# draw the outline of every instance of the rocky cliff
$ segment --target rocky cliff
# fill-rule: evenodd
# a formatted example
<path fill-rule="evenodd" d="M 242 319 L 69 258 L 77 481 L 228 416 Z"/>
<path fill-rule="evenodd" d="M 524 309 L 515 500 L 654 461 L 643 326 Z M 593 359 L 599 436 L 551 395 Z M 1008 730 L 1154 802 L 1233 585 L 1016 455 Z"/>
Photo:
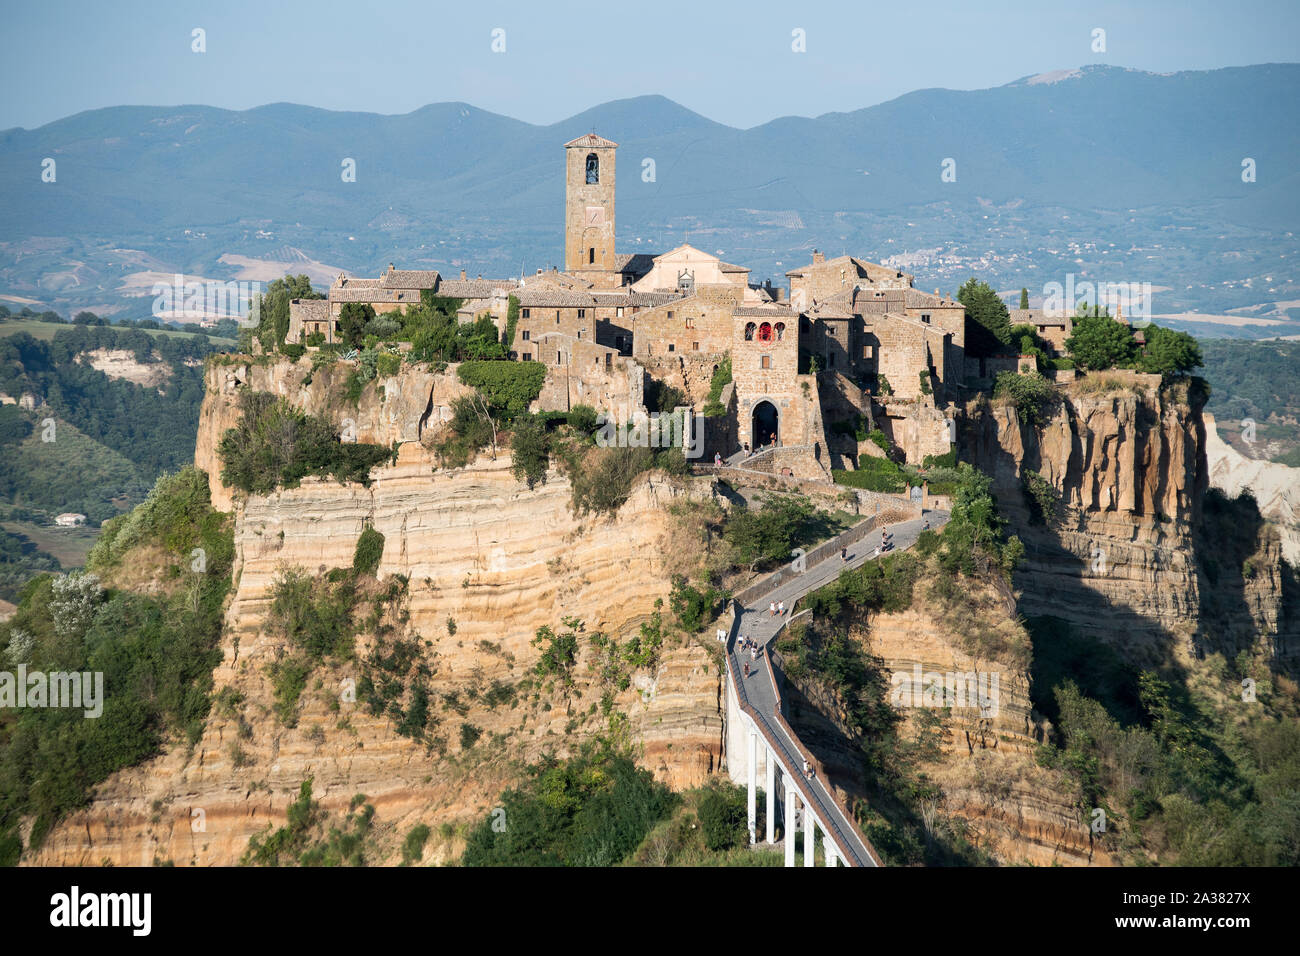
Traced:
<path fill-rule="evenodd" d="M 285 807 L 309 776 L 325 809 L 341 812 L 358 792 L 376 806 L 382 844 L 391 862 L 404 832 L 420 821 L 448 834 L 490 808 L 498 793 L 545 751 L 562 755 L 611 728 L 590 648 L 584 645 L 574 688 L 567 695 L 532 680 L 535 630 L 574 615 L 587 631 L 623 637 L 639 628 L 669 591 L 674 520 L 667 506 L 701 490 L 662 479 L 645 479 L 615 516 L 574 516 L 569 482 L 554 470 L 532 491 L 513 478 L 507 451 L 454 471 L 440 470 L 421 441 L 449 414 L 448 405 L 463 389 L 451 375 L 417 370 L 370 385 L 355 405 L 340 402 L 334 372 L 299 363 L 210 365 L 195 460 L 209 475 L 215 505 L 235 511 L 236 585 L 226 618 L 214 691 L 218 699 L 196 747 L 172 746 L 163 756 L 109 778 L 90 807 L 59 824 L 30 862 L 38 864 L 139 864 L 157 859 L 197 865 L 235 864 L 254 833 L 284 821 Z M 283 639 L 265 627 L 269 588 L 279 569 L 296 566 L 314 574 L 351 565 L 358 537 L 367 524 L 386 538 L 377 578 L 401 575 L 409 581 L 397 627 L 423 644 L 438 723 L 436 747 L 399 735 L 388 715 L 373 716 L 339 690 L 360 677 L 358 661 L 318 667 L 300 698 L 296 727 L 276 717 L 268 665 L 287 651 Z M 221 485 L 215 444 L 238 419 L 237 397 L 246 388 L 280 394 L 310 413 L 352 422 L 358 441 L 403 442 L 395 463 L 375 468 L 369 488 L 315 479 L 269 496 L 242 496 Z M 654 670 L 639 672 L 612 703 L 645 766 L 676 788 L 697 784 L 718 765 L 721 730 L 718 669 L 704 647 L 670 640 Z M 426 860 L 448 860 L 459 851 L 454 834 L 426 853 Z M 361 636 L 357 658 L 363 658 L 374 635 Z"/>
<path fill-rule="evenodd" d="M 1027 559 L 1016 580 L 1020 611 L 1027 616 L 1052 615 L 1120 648 L 1131 661 L 1156 665 L 1220 652 L 1231 658 L 1243 650 L 1267 653 L 1278 664 L 1291 667 L 1296 623 L 1283 614 L 1284 574 L 1279 537 L 1258 518 L 1227 522 L 1206 511 L 1209 476 L 1201 398 L 1187 385 L 1163 388 L 1154 377 L 1127 374 L 1085 379 L 1062 389 L 1038 426 L 1022 423 L 1011 403 L 979 399 L 969 405 L 960 432 L 962 456 L 993 476 L 999 505 L 1027 546 Z"/>

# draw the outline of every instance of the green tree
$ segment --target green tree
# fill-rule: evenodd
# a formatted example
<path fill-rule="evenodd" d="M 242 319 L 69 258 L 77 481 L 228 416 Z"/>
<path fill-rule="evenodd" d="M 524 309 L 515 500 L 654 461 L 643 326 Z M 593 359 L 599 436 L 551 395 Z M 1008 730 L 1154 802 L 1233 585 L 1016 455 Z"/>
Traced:
<path fill-rule="evenodd" d="M 1128 366 L 1132 362 L 1136 348 L 1130 328 L 1107 315 L 1082 316 L 1075 319 L 1073 332 L 1066 342 L 1066 348 L 1077 365 L 1089 370 L 1095 370 Z"/>
<path fill-rule="evenodd" d="M 1008 345 L 1011 340 L 1010 316 L 1006 305 L 993 288 L 985 282 L 972 277 L 958 289 L 957 298 L 966 308 L 967 317 L 975 323 L 975 327 L 967 326 L 966 348 L 968 352 L 975 355 L 988 355 L 996 351 L 999 345 Z"/>
<path fill-rule="evenodd" d="M 260 298 L 258 305 L 259 322 L 256 334 L 264 349 L 271 351 L 278 349 L 284 342 L 289 328 L 289 304 L 292 299 L 319 299 L 324 297 L 313 290 L 309 277 L 303 274 L 295 275 L 286 274 L 282 279 L 273 280 Z"/>
<path fill-rule="evenodd" d="M 1144 372 L 1166 375 L 1183 374 L 1203 365 L 1201 350 L 1195 338 L 1187 333 L 1153 325 L 1144 329 L 1145 345 L 1138 359 L 1138 368 Z"/>
<path fill-rule="evenodd" d="M 338 326 L 342 341 L 350 347 L 360 349 L 363 344 L 367 326 L 376 318 L 375 309 L 368 303 L 347 302 L 343 304 L 338 319 Z"/>
<path fill-rule="evenodd" d="M 1020 300 L 1019 309 L 1023 310 L 1027 310 L 1030 308 L 1029 301 L 1029 295 L 1027 289 L 1022 287 L 1020 295 Z"/>

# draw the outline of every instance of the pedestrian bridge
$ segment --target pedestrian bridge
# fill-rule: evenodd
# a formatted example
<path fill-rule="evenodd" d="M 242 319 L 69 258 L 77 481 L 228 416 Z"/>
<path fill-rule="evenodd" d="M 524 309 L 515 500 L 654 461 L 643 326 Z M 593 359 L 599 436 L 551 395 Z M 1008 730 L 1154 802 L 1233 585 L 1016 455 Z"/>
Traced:
<path fill-rule="evenodd" d="M 759 773 L 764 775 L 766 843 L 774 843 L 778 798 L 783 808 L 785 866 L 795 866 L 797 830 L 803 831 L 803 865 L 813 866 L 819 834 L 826 865 L 880 866 L 882 862 L 847 807 L 836 797 L 822 765 L 801 742 L 786 720 L 778 678 L 771 664 L 770 649 L 791 620 L 794 602 L 835 579 L 846 568 L 855 568 L 879 556 L 880 531 L 889 531 L 894 551 L 911 547 L 927 524 L 937 529 L 947 520 L 947 512 L 934 511 L 921 518 L 891 522 L 890 515 L 874 515 L 808 554 L 803 569 L 784 568 L 742 592 L 733 603 L 731 627 L 725 632 L 727 673 L 726 749 L 728 771 L 734 782 L 747 786 L 750 844 L 758 841 L 756 795 Z M 755 656 L 739 646 L 742 635 L 760 646 Z M 786 616 L 771 616 L 769 604 L 784 601 Z M 841 559 L 841 547 L 847 550 L 847 560 Z"/>

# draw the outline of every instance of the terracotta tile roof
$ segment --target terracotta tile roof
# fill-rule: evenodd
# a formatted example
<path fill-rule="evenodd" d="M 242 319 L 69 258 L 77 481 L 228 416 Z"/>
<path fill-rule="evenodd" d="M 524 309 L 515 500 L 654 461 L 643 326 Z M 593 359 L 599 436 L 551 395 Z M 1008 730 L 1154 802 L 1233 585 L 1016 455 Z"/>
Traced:
<path fill-rule="evenodd" d="M 559 308 L 582 307 L 595 307 L 596 301 L 592 295 L 547 283 L 530 282 L 515 293 L 522 307 L 548 307 Z"/>
<path fill-rule="evenodd" d="M 564 144 L 566 148 L 573 147 L 582 147 L 586 148 L 597 147 L 612 148 L 617 147 L 618 144 L 592 133 L 588 133 Z"/>
<path fill-rule="evenodd" d="M 763 317 L 787 320 L 795 317 L 796 313 L 786 305 L 743 306 L 736 308 L 733 312 L 733 316 L 750 317 Z"/>
<path fill-rule="evenodd" d="M 380 284 L 383 289 L 431 289 L 437 286 L 440 276 L 436 270 L 389 270 L 380 277 Z"/>
<path fill-rule="evenodd" d="M 292 299 L 290 303 L 290 316 L 303 321 L 326 321 L 329 317 L 329 301 L 325 299 Z"/>
<path fill-rule="evenodd" d="M 452 298 L 491 298 L 497 291 L 512 292 L 518 287 L 518 279 L 443 279 L 434 290 L 436 295 Z"/>

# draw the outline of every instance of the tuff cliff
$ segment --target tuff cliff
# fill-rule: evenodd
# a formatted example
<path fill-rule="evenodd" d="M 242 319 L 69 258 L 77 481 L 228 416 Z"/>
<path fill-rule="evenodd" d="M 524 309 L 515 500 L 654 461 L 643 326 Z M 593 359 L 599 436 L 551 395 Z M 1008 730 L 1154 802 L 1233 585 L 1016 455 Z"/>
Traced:
<path fill-rule="evenodd" d="M 141 864 L 157 859 L 197 865 L 233 864 L 266 824 L 282 825 L 286 806 L 309 776 L 325 810 L 341 812 L 358 792 L 376 807 L 384 863 L 395 861 L 401 836 L 416 822 L 443 829 L 426 850 L 425 861 L 444 862 L 459 853 L 457 828 L 488 811 L 499 793 L 544 752 L 566 755 L 597 734 L 627 733 L 644 765 L 675 788 L 696 785 L 718 765 L 722 731 L 718 667 L 703 646 L 669 639 L 654 669 L 639 672 L 612 701 L 617 727 L 605 711 L 592 650 L 584 643 L 570 693 L 543 686 L 531 673 L 541 651 L 531 643 L 537 629 L 577 616 L 586 631 L 624 637 L 651 619 L 656 600 L 668 597 L 678 523 L 669 506 L 704 490 L 662 478 L 644 479 L 616 515 L 576 517 L 570 505 L 571 484 L 554 469 L 531 491 L 512 476 L 508 450 L 453 471 L 442 470 L 425 444 L 464 389 L 450 372 L 411 370 L 369 385 L 355 404 L 343 401 L 337 371 L 303 362 L 209 364 L 195 461 L 209 476 L 214 504 L 235 514 L 236 567 L 213 691 L 217 701 L 194 748 L 176 744 L 159 757 L 109 778 L 90 807 L 60 822 L 29 861 L 38 864 Z M 295 566 L 313 574 L 351 565 L 358 537 L 367 524 L 385 536 L 379 583 L 401 576 L 409 582 L 393 627 L 422 643 L 438 725 L 436 747 L 400 735 L 388 715 L 373 716 L 340 692 L 376 639 L 363 629 L 354 661 L 317 667 L 302 692 L 293 728 L 277 717 L 268 665 L 285 654 L 285 641 L 265 627 L 271 582 L 281 568 Z M 395 462 L 374 468 L 370 487 L 318 479 L 266 496 L 236 494 L 221 484 L 216 443 L 238 419 L 237 398 L 245 388 L 279 394 L 309 413 L 351 422 L 358 442 L 402 443 Z"/>
<path fill-rule="evenodd" d="M 1026 561 L 1014 580 L 1021 614 L 1056 616 L 1116 647 L 1131 661 L 1157 666 L 1219 652 L 1230 658 L 1243 651 L 1267 655 L 1276 666 L 1293 667 L 1297 624 L 1284 613 L 1286 597 L 1280 538 L 1253 510 L 1206 496 L 1210 485 L 1202 394 L 1188 382 L 1163 387 L 1155 376 L 1111 373 L 1064 387 L 1036 426 L 1021 421 L 1013 404 L 985 398 L 970 402 L 959 431 L 962 457 L 992 475 L 999 507 L 1026 545 Z M 1047 493 L 1037 502 L 1033 487 Z"/>

